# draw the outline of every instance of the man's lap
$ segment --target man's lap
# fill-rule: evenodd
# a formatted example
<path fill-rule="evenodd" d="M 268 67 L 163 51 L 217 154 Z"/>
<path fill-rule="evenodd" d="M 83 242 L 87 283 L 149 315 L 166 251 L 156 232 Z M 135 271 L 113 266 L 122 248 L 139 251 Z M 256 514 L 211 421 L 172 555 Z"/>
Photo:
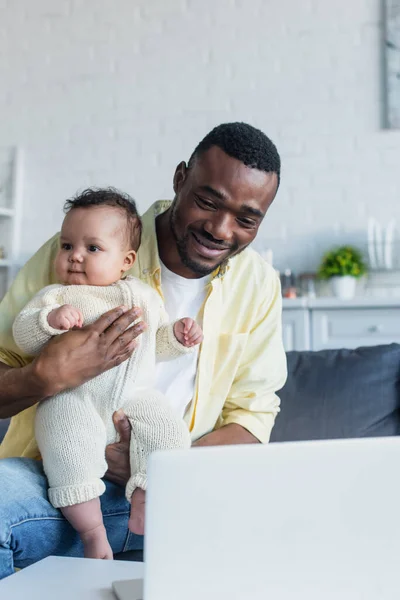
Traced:
<path fill-rule="evenodd" d="M 78 535 L 64 518 L 59 510 L 54 508 L 49 502 L 47 496 L 47 481 L 40 462 L 30 459 L 13 458 L 0 460 L 0 550 L 13 556 L 15 567 L 24 567 L 49 555 L 82 556 L 83 549 Z M 110 543 L 115 553 L 130 550 L 141 549 L 143 545 L 143 538 L 129 533 L 128 522 L 130 506 L 125 498 L 124 489 L 110 482 L 106 482 L 106 491 L 101 498 L 103 517 Z"/>

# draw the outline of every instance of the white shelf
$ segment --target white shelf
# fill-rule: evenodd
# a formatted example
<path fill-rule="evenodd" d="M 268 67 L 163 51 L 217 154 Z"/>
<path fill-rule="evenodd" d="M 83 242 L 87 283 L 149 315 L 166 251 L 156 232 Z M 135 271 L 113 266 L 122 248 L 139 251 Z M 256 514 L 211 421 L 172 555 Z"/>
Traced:
<path fill-rule="evenodd" d="M 335 297 L 318 297 L 314 299 L 303 298 L 291 299 L 283 299 L 283 308 L 286 309 L 325 309 L 362 308 L 396 308 L 400 307 L 400 297 L 385 297 L 362 295 L 364 296 L 357 296 L 350 300 L 341 300 Z"/>
<path fill-rule="evenodd" d="M 0 207 L 0 218 L 1 216 L 6 217 L 13 217 L 15 213 L 13 209 L 2 207 Z"/>
<path fill-rule="evenodd" d="M 5 257 L 0 259 L 0 300 L 6 292 L 16 274 L 16 260 L 19 254 L 19 249 L 21 234 L 21 214 L 22 192 L 23 173 L 22 160 L 22 153 L 19 147 L 9 147 L 3 148 L 3 153 L 0 146 L 0 163 L 2 178 L 6 178 L 7 183 L 5 195 L 3 193 L 0 202 L 0 221 L 2 238 L 0 242 L 0 246 L 4 247 Z"/>
<path fill-rule="evenodd" d="M 5 196 L 3 193 L 0 199 L 0 216 L 1 234 L 0 246 L 4 247 L 5 257 L 0 259 L 0 299 L 5 294 L 13 279 L 16 273 L 16 259 L 19 255 L 21 213 L 23 171 L 21 158 L 23 157 L 20 149 L 16 147 L 0 148 L 0 168 L 2 176 L 2 186 L 6 181 Z"/>

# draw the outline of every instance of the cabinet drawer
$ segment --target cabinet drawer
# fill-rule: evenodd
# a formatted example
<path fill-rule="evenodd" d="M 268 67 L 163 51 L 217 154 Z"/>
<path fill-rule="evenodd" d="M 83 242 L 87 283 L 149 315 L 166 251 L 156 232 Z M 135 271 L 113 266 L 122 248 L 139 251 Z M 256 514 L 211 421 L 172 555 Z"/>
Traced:
<path fill-rule="evenodd" d="M 328 348 L 354 348 L 358 346 L 367 346 L 392 343 L 400 343 L 400 309 L 396 308 L 382 309 L 358 309 L 324 310 L 312 310 L 312 327 L 313 349 L 318 350 Z"/>
<path fill-rule="evenodd" d="M 310 333 L 309 311 L 302 309 L 284 309 L 282 319 L 282 329 L 283 341 L 286 352 L 295 350 L 297 351 L 310 350 Z"/>

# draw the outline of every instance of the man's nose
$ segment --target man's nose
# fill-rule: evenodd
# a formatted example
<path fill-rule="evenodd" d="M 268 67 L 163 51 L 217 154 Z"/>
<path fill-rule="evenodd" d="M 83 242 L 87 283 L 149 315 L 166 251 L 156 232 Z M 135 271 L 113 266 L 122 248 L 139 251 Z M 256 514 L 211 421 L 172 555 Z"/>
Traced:
<path fill-rule="evenodd" d="M 212 218 L 207 221 L 204 225 L 205 231 L 211 235 L 215 240 L 226 244 L 231 242 L 233 233 L 233 225 L 231 216 L 228 214 L 221 214 L 215 213 Z"/>

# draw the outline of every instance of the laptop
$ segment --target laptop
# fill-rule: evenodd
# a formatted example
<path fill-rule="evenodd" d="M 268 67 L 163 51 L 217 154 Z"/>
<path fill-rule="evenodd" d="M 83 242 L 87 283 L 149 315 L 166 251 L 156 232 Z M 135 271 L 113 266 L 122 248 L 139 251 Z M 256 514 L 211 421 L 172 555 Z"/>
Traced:
<path fill-rule="evenodd" d="M 265 599 L 282 600 L 391 600 L 399 597 L 398 567 L 400 554 L 400 438 L 387 438 L 204 448 L 156 453 L 150 459 L 146 522 L 144 587 L 142 581 L 115 582 L 113 588 L 119 600 L 229 600 Z"/>

